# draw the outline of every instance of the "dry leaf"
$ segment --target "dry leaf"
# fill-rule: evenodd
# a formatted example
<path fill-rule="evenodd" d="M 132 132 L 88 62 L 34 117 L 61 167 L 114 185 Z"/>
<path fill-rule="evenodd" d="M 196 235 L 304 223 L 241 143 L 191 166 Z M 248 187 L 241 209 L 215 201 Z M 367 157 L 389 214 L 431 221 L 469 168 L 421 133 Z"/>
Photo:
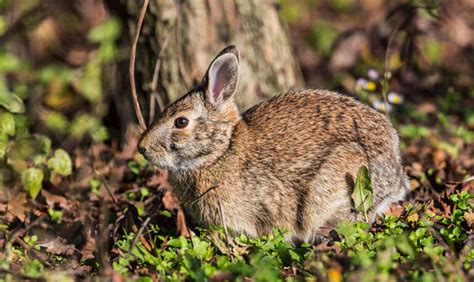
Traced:
<path fill-rule="evenodd" d="M 162 202 L 165 208 L 165 209 L 169 210 L 176 211 L 177 216 L 176 218 L 176 222 L 178 230 L 182 236 L 189 237 L 190 237 L 189 229 L 188 229 L 185 218 L 184 212 L 181 207 L 179 203 L 179 201 L 177 197 L 172 191 L 168 190 L 169 191 L 166 191 L 162 199 Z"/>
<path fill-rule="evenodd" d="M 82 261 L 95 258 L 94 252 L 96 247 L 96 240 L 92 233 L 92 231 L 91 226 L 87 227 L 85 231 L 84 230 L 85 243 L 81 251 L 82 256 L 81 261 Z"/>
<path fill-rule="evenodd" d="M 48 207 L 54 208 L 55 204 L 57 204 L 62 208 L 68 210 L 71 208 L 69 204 L 68 199 L 62 196 L 53 194 L 43 189 L 41 192 L 44 197 L 45 197 Z"/>
<path fill-rule="evenodd" d="M 394 216 L 398 218 L 400 217 L 404 210 L 403 206 L 402 206 L 398 204 L 392 204 L 386 212 L 386 214 Z"/>
<path fill-rule="evenodd" d="M 464 215 L 464 217 L 466 221 L 470 226 L 474 225 L 474 213 L 472 212 L 465 212 Z"/>
<path fill-rule="evenodd" d="M 25 212 L 30 212 L 31 208 L 25 204 L 27 204 L 27 197 L 25 193 L 21 192 L 8 202 L 7 207 L 7 214 L 6 216 L 8 221 L 12 221 L 16 217 L 22 222 L 24 222 L 26 218 Z"/>
<path fill-rule="evenodd" d="M 61 237 L 57 237 L 56 239 L 43 242 L 38 242 L 38 245 L 42 247 L 46 248 L 46 251 L 52 254 L 59 255 L 73 255 L 75 250 L 75 248 L 73 244 L 64 244 L 65 240 L 60 238 Z"/>

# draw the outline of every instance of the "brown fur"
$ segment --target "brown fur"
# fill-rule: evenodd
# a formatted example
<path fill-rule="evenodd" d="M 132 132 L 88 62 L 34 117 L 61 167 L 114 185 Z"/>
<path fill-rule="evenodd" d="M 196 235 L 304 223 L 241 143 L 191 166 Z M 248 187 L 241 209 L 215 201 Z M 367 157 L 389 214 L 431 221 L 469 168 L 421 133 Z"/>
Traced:
<path fill-rule="evenodd" d="M 219 195 L 227 224 L 233 231 L 253 236 L 265 234 L 277 227 L 288 230 L 290 238 L 306 241 L 313 240 L 321 227 L 332 227 L 342 220 L 362 218 L 354 210 L 350 196 L 358 169 L 364 164 L 369 168 L 374 190 L 374 207 L 369 214 L 371 218 L 386 209 L 389 204 L 403 198 L 407 190 L 407 180 L 400 163 L 398 135 L 384 115 L 350 98 L 330 91 L 310 89 L 295 91 L 266 100 L 240 115 L 232 99 L 216 105 L 211 103 L 205 86 L 201 86 L 168 107 L 157 121 L 144 134 L 139 146 L 151 162 L 170 171 L 170 181 L 181 201 L 190 203 L 184 207 L 197 224 L 222 224 L 217 201 Z M 180 116 L 187 117 L 191 123 L 184 129 L 173 128 L 173 121 Z M 208 193 L 197 201 L 190 202 L 210 189 Z"/>

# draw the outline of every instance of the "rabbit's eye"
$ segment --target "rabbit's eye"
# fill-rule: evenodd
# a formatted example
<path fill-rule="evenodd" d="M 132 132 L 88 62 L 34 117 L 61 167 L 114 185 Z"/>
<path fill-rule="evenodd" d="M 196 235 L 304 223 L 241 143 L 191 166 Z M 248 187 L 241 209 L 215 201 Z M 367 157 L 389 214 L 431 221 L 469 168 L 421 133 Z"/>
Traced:
<path fill-rule="evenodd" d="M 189 124 L 189 120 L 187 118 L 183 117 L 178 117 L 177 119 L 176 117 L 174 124 L 176 128 L 180 129 L 184 128 Z"/>

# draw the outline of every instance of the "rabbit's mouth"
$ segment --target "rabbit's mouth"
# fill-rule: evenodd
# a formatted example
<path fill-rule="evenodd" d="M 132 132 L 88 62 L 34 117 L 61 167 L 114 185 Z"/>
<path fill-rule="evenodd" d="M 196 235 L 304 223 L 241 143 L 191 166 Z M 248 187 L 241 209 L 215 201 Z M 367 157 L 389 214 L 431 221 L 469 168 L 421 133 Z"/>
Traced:
<path fill-rule="evenodd" d="M 175 161 L 173 157 L 169 155 L 159 155 L 153 152 L 147 152 L 143 154 L 146 160 L 148 160 L 150 164 L 156 168 L 161 169 L 171 169 L 176 166 L 176 165 Z"/>

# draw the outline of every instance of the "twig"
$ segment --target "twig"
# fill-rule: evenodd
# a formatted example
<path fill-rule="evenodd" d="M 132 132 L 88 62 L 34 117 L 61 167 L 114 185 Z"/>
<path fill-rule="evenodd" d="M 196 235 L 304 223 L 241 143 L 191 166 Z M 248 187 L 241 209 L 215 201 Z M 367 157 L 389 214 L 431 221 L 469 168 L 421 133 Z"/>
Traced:
<path fill-rule="evenodd" d="M 141 237 L 144 230 L 147 225 L 151 219 L 151 216 L 148 216 L 144 221 L 141 226 L 137 233 L 137 234 L 131 244 L 127 254 L 127 257 L 130 257 L 132 251 L 139 239 L 139 237 Z"/>
<path fill-rule="evenodd" d="M 401 20 L 397 25 L 391 32 L 389 38 L 385 55 L 384 66 L 384 75 L 382 83 L 382 94 L 384 101 L 384 110 L 386 115 L 390 120 L 390 115 L 388 109 L 387 91 L 388 87 L 388 81 L 390 77 L 391 74 L 389 70 L 389 57 L 392 43 L 395 36 L 401 25 L 404 20 Z"/>
<path fill-rule="evenodd" d="M 24 250 L 28 252 L 34 257 L 42 263 L 40 264 L 46 265 L 44 266 L 50 267 L 52 266 L 49 262 L 40 255 L 41 253 L 28 245 L 25 241 L 20 238 L 17 238 L 16 241 L 18 243 L 24 248 Z"/>
<path fill-rule="evenodd" d="M 41 281 L 46 281 L 46 278 L 45 280 L 44 276 L 35 277 L 27 275 L 24 274 L 19 272 L 15 272 L 11 270 L 0 267 L 0 274 L 4 273 L 5 274 L 9 274 L 13 276 L 15 277 L 13 278 L 19 278 L 24 280 Z M 0 278 L 5 278 L 5 276 L 0 275 Z M 11 280 L 14 281 L 15 281 L 15 279 Z"/>
<path fill-rule="evenodd" d="M 221 203 L 221 199 L 219 194 L 217 194 L 218 205 L 219 211 L 224 229 L 224 231 L 226 238 L 226 242 L 227 248 L 228 248 L 231 255 L 233 254 L 230 244 L 229 240 L 229 236 L 227 226 L 223 212 Z"/>
<path fill-rule="evenodd" d="M 41 215 L 41 216 L 37 218 L 27 226 L 23 229 L 19 229 L 13 232 L 9 237 L 7 241 L 7 243 L 5 247 L 5 257 L 8 259 L 10 257 L 11 249 L 14 243 L 19 241 L 21 233 L 27 233 L 32 227 L 36 226 L 42 222 L 45 218 L 46 217 L 45 215 Z"/>
<path fill-rule="evenodd" d="M 137 24 L 137 27 L 133 43 L 131 49 L 130 60 L 129 71 L 131 90 L 132 98 L 134 105 L 135 113 L 137 117 L 140 126 L 144 131 L 146 128 L 146 124 L 142 114 L 140 106 L 137 95 L 135 77 L 135 69 L 136 53 L 138 41 L 141 29 L 146 12 L 148 5 L 149 0 L 144 0 Z"/>
<path fill-rule="evenodd" d="M 217 188 L 219 186 L 214 186 L 210 188 L 204 192 L 196 198 L 182 203 L 180 204 L 185 205 L 192 204 L 196 202 L 201 198 L 211 191 Z"/>
<path fill-rule="evenodd" d="M 176 22 L 176 27 L 175 32 L 176 40 L 177 52 L 178 66 L 179 72 L 184 83 L 187 89 L 191 86 L 191 81 L 189 81 L 189 77 L 186 72 L 186 70 L 184 66 L 184 61 L 182 55 L 182 49 L 180 46 L 180 34 L 179 34 L 181 27 L 181 9 L 182 1 L 178 1 L 178 3 L 176 6 L 177 11 Z"/>
<path fill-rule="evenodd" d="M 92 168 L 96 177 L 98 177 L 100 181 L 103 185 L 106 190 L 114 203 L 116 203 L 118 202 L 116 198 L 110 189 L 107 183 L 107 180 L 104 175 L 103 175 L 99 172 L 95 166 L 95 163 L 99 158 L 98 154 L 95 149 L 97 147 L 93 146 L 92 145 L 91 151 L 92 149 L 92 155 L 93 159 Z"/>
<path fill-rule="evenodd" d="M 156 61 L 152 80 L 150 84 L 150 94 L 151 92 L 150 99 L 150 110 L 149 123 L 150 125 L 153 121 L 155 116 L 155 100 L 158 104 L 160 113 L 164 108 L 164 104 L 163 101 L 157 91 L 158 85 L 159 74 L 161 67 L 161 57 L 169 42 L 169 36 L 167 36 L 161 47 Z"/>

